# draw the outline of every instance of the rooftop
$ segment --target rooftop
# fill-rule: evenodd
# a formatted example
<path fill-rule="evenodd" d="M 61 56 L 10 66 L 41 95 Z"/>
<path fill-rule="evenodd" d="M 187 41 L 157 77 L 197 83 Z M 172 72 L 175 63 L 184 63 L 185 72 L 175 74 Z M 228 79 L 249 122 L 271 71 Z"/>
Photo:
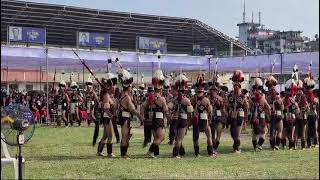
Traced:
<path fill-rule="evenodd" d="M 165 38 L 167 43 L 168 52 L 187 53 L 192 52 L 193 44 L 214 43 L 218 51 L 228 51 L 230 47 L 230 43 L 233 43 L 234 51 L 241 50 L 252 52 L 250 48 L 236 40 L 213 28 L 195 19 L 161 16 L 141 14 L 82 8 L 70 6 L 59 5 L 19 1 L 1 0 L 1 41 L 6 43 L 7 37 L 7 26 L 11 25 L 33 27 L 42 27 L 47 29 L 47 45 L 70 47 L 76 46 L 76 35 L 77 31 L 104 32 L 111 34 L 111 48 L 119 50 L 135 50 L 136 42 L 136 36 Z"/>

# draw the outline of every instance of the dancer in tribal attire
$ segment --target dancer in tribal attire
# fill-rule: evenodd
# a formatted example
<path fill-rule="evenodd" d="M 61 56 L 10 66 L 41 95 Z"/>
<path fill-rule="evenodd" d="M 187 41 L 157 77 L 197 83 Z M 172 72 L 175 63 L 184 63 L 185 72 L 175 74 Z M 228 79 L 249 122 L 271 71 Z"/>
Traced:
<path fill-rule="evenodd" d="M 220 86 L 217 75 L 212 80 L 209 94 L 209 98 L 213 109 L 211 116 L 212 116 L 212 120 L 210 124 L 212 136 L 212 140 L 213 146 L 214 151 L 217 151 L 218 147 L 219 147 L 222 130 L 226 123 L 227 123 L 227 119 L 226 116 L 227 116 L 225 108 L 224 99 L 219 95 L 220 87 Z"/>
<path fill-rule="evenodd" d="M 261 79 L 259 78 L 255 78 L 251 86 L 253 95 L 252 99 L 252 103 L 250 107 L 252 116 L 251 117 L 251 121 L 253 129 L 252 143 L 255 151 L 256 149 L 262 150 L 262 146 L 265 140 L 265 138 L 267 131 L 267 123 L 270 121 L 271 109 L 262 91 L 263 91 L 263 83 Z"/>
<path fill-rule="evenodd" d="M 140 107 L 141 109 L 142 103 L 146 100 L 146 96 L 144 92 L 145 88 L 145 86 L 143 83 L 139 85 L 138 94 L 136 95 L 136 99 L 137 103 L 136 101 L 137 107 L 137 109 L 140 113 Z M 144 125 L 143 124 L 143 121 L 140 120 L 140 126 Z"/>
<path fill-rule="evenodd" d="M 56 106 L 55 106 L 57 114 L 57 126 L 61 126 L 61 121 L 63 121 L 64 122 L 66 127 L 68 127 L 67 110 L 68 105 L 70 100 L 68 95 L 66 91 L 66 85 L 65 81 L 62 80 L 59 84 L 59 89 L 57 94 L 54 99 L 55 99 L 54 101 Z"/>
<path fill-rule="evenodd" d="M 267 79 L 265 84 L 268 88 L 268 90 L 266 94 L 266 99 L 269 104 L 271 108 L 270 130 L 270 143 L 271 149 L 275 150 L 279 150 L 279 146 L 280 146 L 283 128 L 283 112 L 284 106 L 281 98 L 275 88 L 275 85 L 276 87 L 278 81 L 273 77 L 275 76 L 270 75 Z"/>
<path fill-rule="evenodd" d="M 303 82 L 300 80 L 299 79 L 297 86 L 298 84 L 298 91 L 295 99 L 298 104 L 300 111 L 301 112 L 297 114 L 296 121 L 296 129 L 294 139 L 295 143 L 296 142 L 295 146 L 297 146 L 298 139 L 300 138 L 301 140 L 301 149 L 304 150 L 306 145 L 306 138 L 307 120 L 307 111 L 309 107 L 309 106 L 306 95 L 304 94 L 303 89 Z"/>
<path fill-rule="evenodd" d="M 196 91 L 197 95 L 192 98 L 191 102 L 194 108 L 193 121 L 193 136 L 194 152 L 196 157 L 200 157 L 199 136 L 200 132 L 204 131 L 207 137 L 207 152 L 209 157 L 215 157 L 216 155 L 213 151 L 213 147 L 211 130 L 210 126 L 211 122 L 212 107 L 210 101 L 207 97 L 204 96 L 204 90 L 205 85 L 204 78 L 204 74 L 199 74 L 195 86 L 197 90 Z"/>
<path fill-rule="evenodd" d="M 95 111 L 95 107 L 99 101 L 99 100 L 98 96 L 93 88 L 93 82 L 91 78 L 89 77 L 85 83 L 86 87 L 86 90 L 84 95 L 84 99 L 83 106 L 85 107 L 84 110 L 86 110 L 87 114 L 87 120 L 88 127 L 93 121 L 96 125 L 96 119 L 94 115 Z"/>
<path fill-rule="evenodd" d="M 160 152 L 159 151 L 159 146 L 164 139 L 165 136 L 164 131 L 165 124 L 164 123 L 164 118 L 168 110 L 167 104 L 165 99 L 166 98 L 161 95 L 164 82 L 165 78 L 161 70 L 154 71 L 154 75 L 152 79 L 152 84 L 154 88 L 154 93 L 150 93 L 148 98 L 149 100 L 148 107 L 149 105 L 149 117 L 152 121 L 152 125 L 153 141 L 146 155 L 147 157 L 154 158 L 158 156 L 159 156 Z"/>
<path fill-rule="evenodd" d="M 291 150 L 295 148 L 295 144 L 294 140 L 295 132 L 296 118 L 298 113 L 299 114 L 300 112 L 299 107 L 295 100 L 295 97 L 297 93 L 298 88 L 295 80 L 294 79 L 290 79 L 286 82 L 285 87 L 285 96 L 283 100 L 284 106 L 284 116 L 283 127 L 282 142 L 283 148 L 286 148 L 286 140 L 288 137 L 289 143 L 289 149 Z"/>
<path fill-rule="evenodd" d="M 102 110 L 101 105 L 101 103 L 97 94 L 93 87 L 93 82 L 91 78 L 89 77 L 85 83 L 86 87 L 85 96 L 83 104 L 87 113 L 87 122 L 89 127 L 90 121 L 93 121 L 95 125 L 94 129 L 93 140 L 92 145 L 95 146 L 97 139 L 99 135 L 99 128 L 101 120 L 102 115 L 101 114 Z"/>
<path fill-rule="evenodd" d="M 164 82 L 164 85 L 163 94 L 166 99 L 166 101 L 168 105 L 168 109 L 169 113 L 172 111 L 173 105 L 174 97 L 171 93 L 171 84 L 170 82 L 171 78 L 167 77 L 166 78 Z M 168 144 L 171 145 L 173 145 L 176 135 L 177 131 L 176 124 L 176 119 L 172 119 L 172 116 L 167 116 L 167 125 L 169 125 L 169 140 Z"/>
<path fill-rule="evenodd" d="M 243 123 L 245 116 L 245 112 L 247 112 L 248 108 L 248 104 L 247 100 L 243 94 L 241 92 L 241 84 L 244 80 L 244 75 L 242 71 L 238 70 L 233 73 L 233 75 L 231 79 L 233 81 L 234 89 L 228 96 L 228 105 L 226 106 L 228 109 L 228 118 L 230 125 L 231 136 L 234 142 L 233 145 L 233 149 L 234 153 L 239 153 L 241 152 L 240 147 L 240 143 L 241 143 L 240 139 L 240 135 Z"/>
<path fill-rule="evenodd" d="M 123 90 L 120 95 L 119 101 L 118 102 L 119 106 L 118 123 L 121 127 L 121 142 L 120 149 L 121 157 L 126 159 L 130 157 L 127 154 L 128 149 L 129 145 L 130 135 L 130 130 L 131 128 L 130 123 L 132 119 L 132 115 L 136 115 L 139 119 L 144 120 L 143 118 L 138 111 L 136 111 L 131 94 L 132 90 L 132 86 L 133 78 L 131 74 L 126 70 L 121 68 L 119 72 L 119 78 L 121 85 L 122 83 Z"/>
<path fill-rule="evenodd" d="M 152 135 L 152 115 L 153 113 L 150 108 L 151 107 L 150 104 L 152 102 L 148 102 L 151 101 L 152 100 L 150 94 L 154 94 L 154 87 L 150 86 L 152 87 L 148 87 L 148 96 L 146 100 L 142 103 L 141 107 L 140 112 L 144 117 L 143 125 L 144 127 L 144 138 L 143 147 L 146 147 L 148 143 L 151 143 Z M 150 100 L 149 99 L 150 97 Z"/>
<path fill-rule="evenodd" d="M 171 119 L 176 119 L 177 121 L 177 135 L 174 144 L 172 155 L 173 158 L 180 158 L 180 157 L 185 155 L 185 150 L 182 143 L 189 123 L 191 121 L 191 117 L 193 112 L 193 106 L 192 106 L 190 101 L 185 95 L 188 89 L 188 85 L 187 84 L 188 80 L 186 76 L 182 74 L 179 74 L 175 79 L 175 89 L 177 90 L 178 94 L 177 100 L 173 102 L 172 115 Z"/>
<path fill-rule="evenodd" d="M 69 118 L 70 124 L 72 127 L 75 119 L 76 123 L 77 121 L 79 126 L 81 125 L 81 120 L 79 116 L 79 111 L 78 106 L 79 108 L 79 102 L 83 100 L 77 91 L 78 86 L 76 82 L 74 81 L 72 81 L 70 85 L 70 91 L 71 89 L 70 96 L 70 101 Z"/>
<path fill-rule="evenodd" d="M 313 90 L 315 86 L 315 82 L 313 79 L 313 75 L 312 77 L 311 72 L 309 69 L 309 77 L 305 78 L 304 81 L 304 86 L 306 90 L 306 92 L 305 93 L 308 101 L 309 107 L 307 110 L 307 120 L 308 124 L 307 129 L 307 144 L 309 148 L 313 146 L 314 147 L 319 147 L 318 143 L 319 143 L 318 135 L 319 117 L 319 99 L 313 94 Z"/>
<path fill-rule="evenodd" d="M 115 108 L 117 107 L 114 96 L 115 87 L 117 83 L 117 79 L 115 75 L 111 73 L 107 73 L 105 78 L 101 79 L 103 87 L 101 87 L 101 90 L 100 99 L 103 110 L 102 119 L 101 123 L 103 124 L 104 129 L 103 136 L 99 143 L 99 145 L 97 149 L 97 155 L 100 156 L 104 156 L 102 153 L 104 147 L 106 143 L 107 145 L 107 157 L 111 158 L 115 157 L 113 153 L 112 142 L 112 129 L 113 127 L 112 122 L 112 118 L 116 117 Z"/>

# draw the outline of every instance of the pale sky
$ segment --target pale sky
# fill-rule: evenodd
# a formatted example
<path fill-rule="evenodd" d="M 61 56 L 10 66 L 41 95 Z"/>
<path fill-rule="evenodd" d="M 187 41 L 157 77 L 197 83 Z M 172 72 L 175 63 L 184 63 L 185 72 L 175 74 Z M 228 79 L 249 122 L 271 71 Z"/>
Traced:
<path fill-rule="evenodd" d="M 29 0 L 29 1 L 83 7 L 97 9 L 118 11 L 140 13 L 145 14 L 160 15 L 198 19 L 207 24 L 232 37 L 238 36 L 238 28 L 235 24 L 242 22 L 243 0 Z M 315 34 L 319 34 L 319 0 L 246 0 L 246 19 L 251 22 L 252 11 L 254 11 L 254 21 L 258 23 L 258 11 L 260 10 L 262 14 L 262 22 L 267 28 L 277 30 L 301 30 L 303 36 L 314 37 Z"/>

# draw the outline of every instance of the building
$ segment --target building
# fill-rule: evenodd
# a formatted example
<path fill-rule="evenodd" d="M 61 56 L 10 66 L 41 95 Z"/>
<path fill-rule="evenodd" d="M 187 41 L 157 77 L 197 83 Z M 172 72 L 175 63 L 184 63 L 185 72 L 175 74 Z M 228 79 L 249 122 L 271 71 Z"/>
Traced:
<path fill-rule="evenodd" d="M 301 52 L 305 50 L 304 38 L 301 35 L 302 31 L 281 31 L 269 29 L 265 28 L 265 26 L 261 24 L 261 12 L 259 12 L 259 23 L 254 22 L 253 17 L 253 13 L 251 22 L 246 22 L 245 3 L 244 5 L 243 18 L 243 22 L 236 25 L 239 27 L 239 34 L 238 38 L 240 42 L 255 50 L 255 54 L 269 54 L 282 53 Z"/>
<path fill-rule="evenodd" d="M 254 51 L 245 45 L 214 28 L 196 19 L 185 18 L 181 17 L 172 17 L 142 14 L 104 10 L 84 8 L 69 6 L 21 1 L 1 0 L 1 41 L 3 44 L 7 43 L 8 26 L 37 27 L 46 29 L 46 45 L 58 47 L 77 47 L 77 32 L 85 32 L 106 33 L 110 34 L 110 49 L 118 51 L 137 51 L 137 37 L 148 37 L 165 39 L 166 45 L 166 54 L 191 54 L 193 51 L 193 46 L 200 44 L 209 44 L 213 46 L 217 55 L 250 54 Z"/>

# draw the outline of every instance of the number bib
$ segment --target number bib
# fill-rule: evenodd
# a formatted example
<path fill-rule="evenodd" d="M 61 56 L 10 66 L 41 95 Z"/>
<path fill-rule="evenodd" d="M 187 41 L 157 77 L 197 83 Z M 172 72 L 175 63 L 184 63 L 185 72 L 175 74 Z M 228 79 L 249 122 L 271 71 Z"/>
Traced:
<path fill-rule="evenodd" d="M 244 117 L 244 111 L 239 111 L 239 117 Z"/>
<path fill-rule="evenodd" d="M 218 117 L 222 115 L 221 110 L 217 110 L 216 113 Z"/>
<path fill-rule="evenodd" d="M 208 114 L 206 113 L 200 113 L 200 119 L 203 120 L 208 120 Z"/>
<path fill-rule="evenodd" d="M 124 111 L 122 111 L 122 117 L 125 117 L 130 118 L 131 116 L 132 115 L 128 112 Z"/>
<path fill-rule="evenodd" d="M 156 114 L 156 119 L 163 119 L 163 117 L 164 117 L 162 112 L 156 112 L 155 116 Z"/>
<path fill-rule="evenodd" d="M 181 113 L 180 115 L 181 119 L 187 119 L 187 114 L 185 113 Z"/>
<path fill-rule="evenodd" d="M 282 114 L 281 111 L 277 110 L 279 111 L 276 111 L 276 115 L 279 116 L 283 115 Z"/>
<path fill-rule="evenodd" d="M 76 103 L 71 103 L 70 110 L 71 114 L 75 114 L 76 108 Z"/>

